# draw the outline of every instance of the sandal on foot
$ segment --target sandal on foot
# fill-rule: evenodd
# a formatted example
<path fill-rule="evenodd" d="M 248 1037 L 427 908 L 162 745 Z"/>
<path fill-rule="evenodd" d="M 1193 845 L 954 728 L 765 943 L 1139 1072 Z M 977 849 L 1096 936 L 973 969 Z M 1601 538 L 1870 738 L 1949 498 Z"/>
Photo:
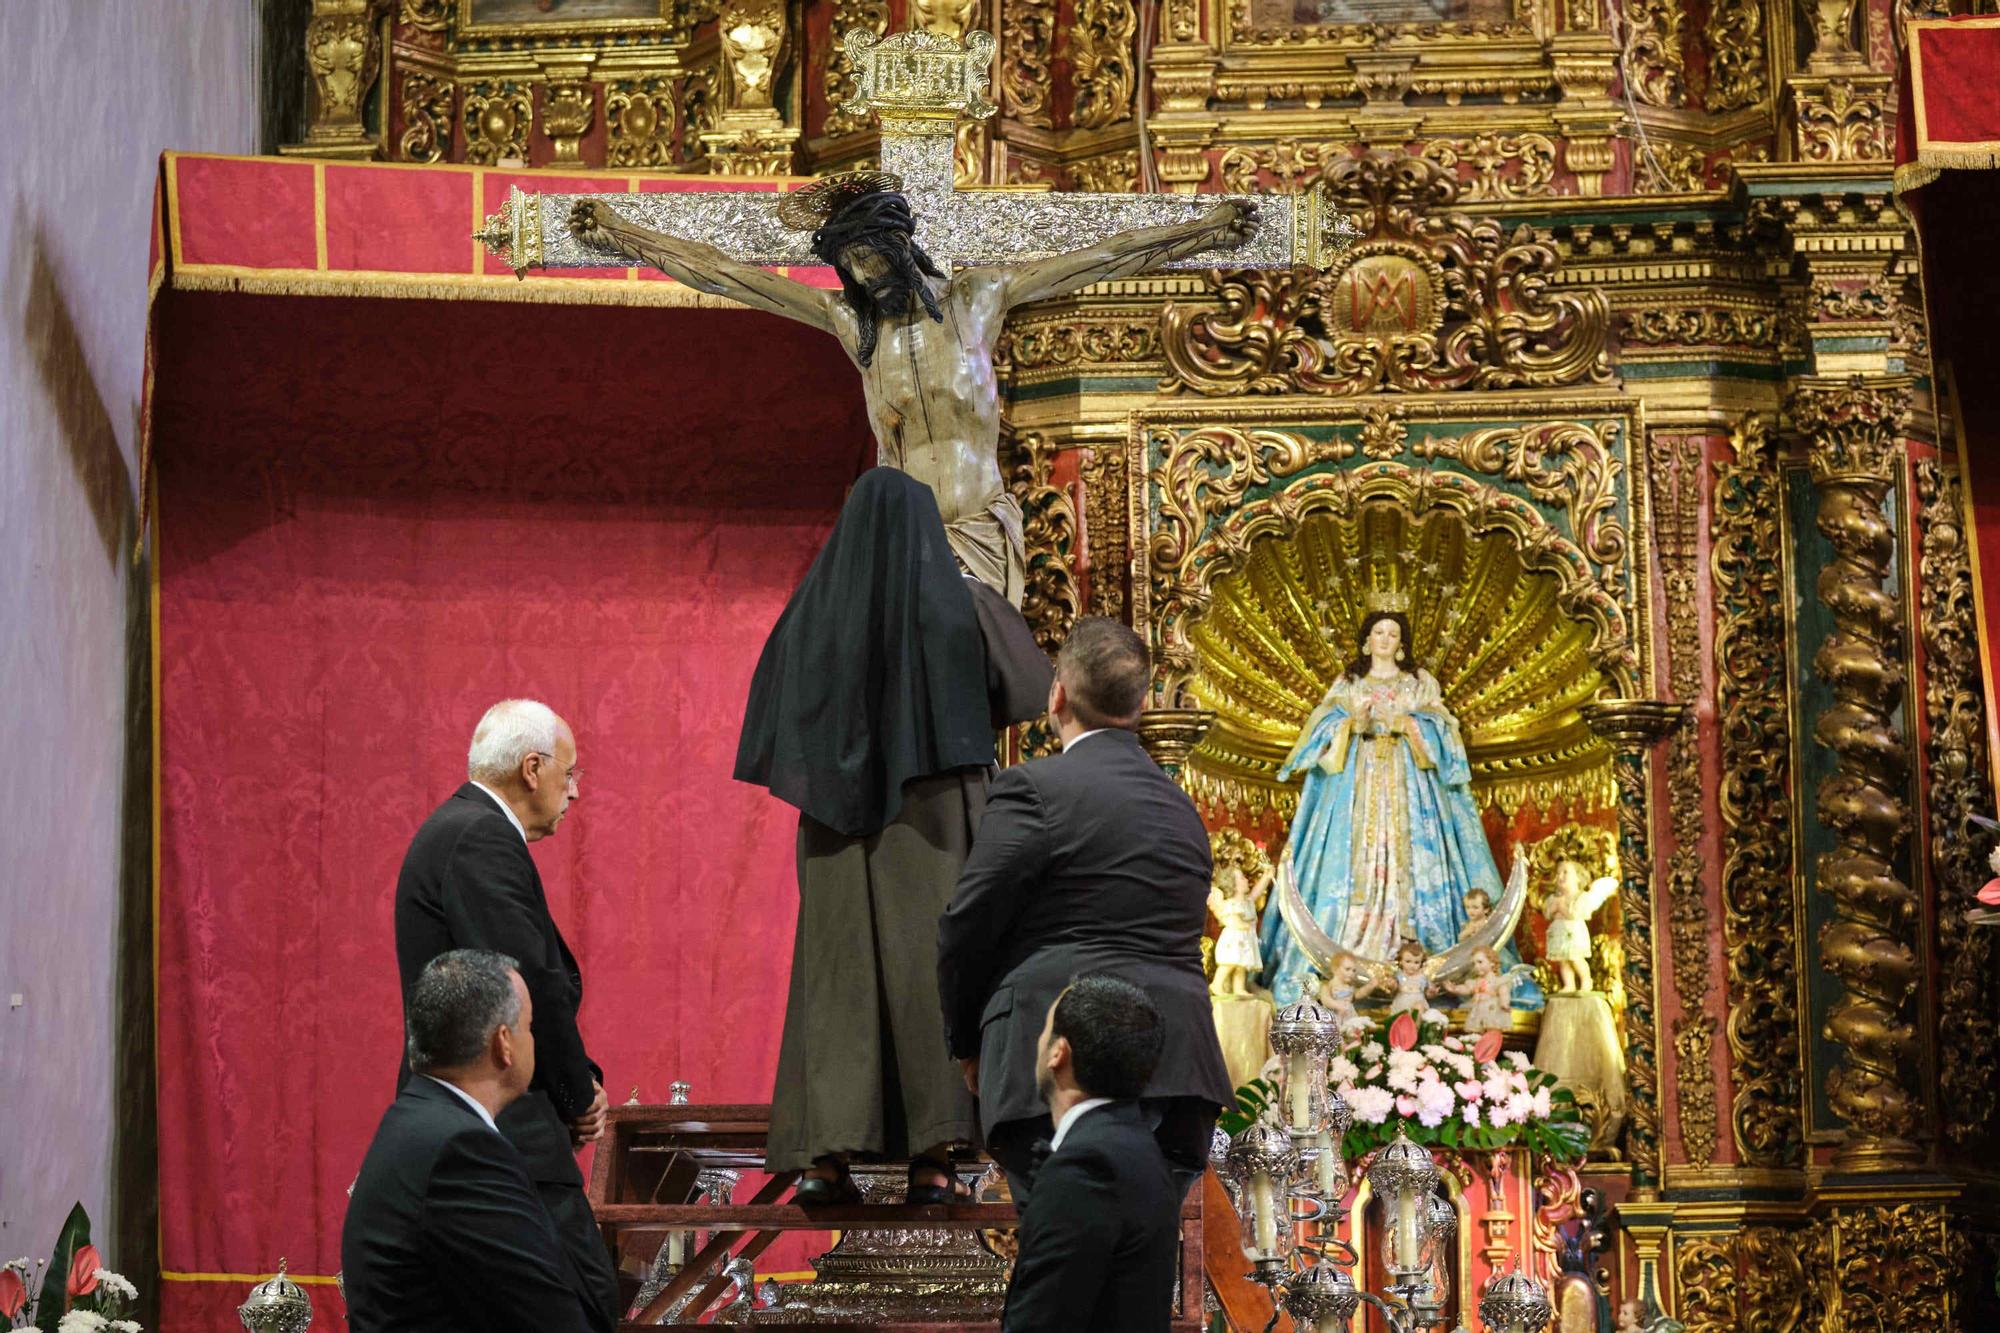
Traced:
<path fill-rule="evenodd" d="M 792 1201 L 799 1205 L 813 1207 L 858 1205 L 863 1201 L 860 1192 L 846 1166 L 841 1165 L 834 1180 L 812 1175 L 802 1176 L 796 1184 Z"/>

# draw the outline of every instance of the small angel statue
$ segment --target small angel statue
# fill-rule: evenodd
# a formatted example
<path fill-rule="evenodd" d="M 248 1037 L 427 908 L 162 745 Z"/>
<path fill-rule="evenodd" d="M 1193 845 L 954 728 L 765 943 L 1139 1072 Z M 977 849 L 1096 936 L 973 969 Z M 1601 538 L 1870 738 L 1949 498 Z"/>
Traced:
<path fill-rule="evenodd" d="M 1617 879 L 1607 876 L 1585 884 L 1586 869 L 1580 864 L 1567 858 L 1556 865 L 1553 885 L 1544 897 L 1543 910 L 1547 922 L 1546 957 L 1554 971 L 1558 992 L 1581 992 L 1593 990 L 1589 964 L 1590 946 L 1588 920 L 1618 889 Z"/>
<path fill-rule="evenodd" d="M 1366 993 L 1366 987 L 1358 983 L 1359 969 L 1357 958 L 1350 954 L 1344 954 L 1334 963 L 1331 973 L 1320 982 L 1318 989 L 1318 1002 L 1333 1014 L 1343 1032 L 1358 1019 L 1355 1000 L 1358 994 Z"/>
<path fill-rule="evenodd" d="M 1533 969 L 1525 965 L 1505 969 L 1499 952 L 1491 946 L 1483 946 L 1473 953 L 1472 975 L 1463 987 L 1446 984 L 1443 988 L 1467 1002 L 1463 1029 L 1468 1033 L 1498 1029 L 1504 1031 L 1512 1026 L 1512 1000 L 1514 988 L 1521 976 L 1530 973 Z"/>
<path fill-rule="evenodd" d="M 1267 870 L 1254 886 L 1241 865 L 1227 864 L 1218 867 L 1207 905 L 1222 927 L 1216 942 L 1214 954 L 1216 969 L 1210 993 L 1244 996 L 1251 994 L 1249 978 L 1261 969 L 1263 963 L 1258 936 L 1258 898 L 1269 886 L 1272 874 Z"/>
<path fill-rule="evenodd" d="M 1615 1333 L 1684 1333 L 1685 1326 L 1679 1321 L 1659 1312 L 1652 1302 L 1640 1298 L 1623 1301 L 1619 1307 Z"/>
<path fill-rule="evenodd" d="M 1355 992 L 1357 996 L 1393 992 L 1389 1004 L 1390 1017 L 1405 1012 L 1421 1012 L 1431 1007 L 1430 998 L 1437 990 L 1430 958 L 1422 944 L 1414 939 L 1405 939 L 1398 948 L 1394 970 L 1385 968 L 1374 978 Z"/>

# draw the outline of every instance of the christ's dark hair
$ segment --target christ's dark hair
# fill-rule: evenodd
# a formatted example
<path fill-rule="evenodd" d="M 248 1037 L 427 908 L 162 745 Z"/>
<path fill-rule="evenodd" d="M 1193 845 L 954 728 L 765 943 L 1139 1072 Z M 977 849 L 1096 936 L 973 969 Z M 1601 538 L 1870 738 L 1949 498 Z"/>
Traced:
<path fill-rule="evenodd" d="M 1125 624 L 1099 615 L 1079 618 L 1057 656 L 1056 670 L 1077 720 L 1089 729 L 1112 727 L 1130 728 L 1143 708 L 1150 670 L 1150 656 L 1142 639 Z"/>
<path fill-rule="evenodd" d="M 933 321 L 944 319 L 936 297 L 923 278 L 946 276 L 912 239 L 915 223 L 906 197 L 898 192 L 876 191 L 857 195 L 835 211 L 813 235 L 811 248 L 817 257 L 834 268 L 842 283 L 843 291 L 860 324 L 860 341 L 856 357 L 864 368 L 871 363 L 877 341 L 877 304 L 865 284 L 858 280 L 840 257 L 855 242 L 870 246 L 889 266 L 898 286 L 916 295 Z"/>
<path fill-rule="evenodd" d="M 1070 1046 L 1074 1076 L 1081 1089 L 1092 1096 L 1123 1100 L 1141 1097 L 1159 1061 L 1164 1039 L 1161 1015 L 1145 992 L 1128 981 L 1100 973 L 1075 978 L 1054 1004 L 1050 1036 L 1064 1038 Z"/>
<path fill-rule="evenodd" d="M 413 1071 L 422 1075 L 436 1069 L 456 1069 L 475 1062 L 498 1027 L 512 1027 L 520 1018 L 520 1002 L 509 977 L 519 969 L 514 958 L 488 951 L 461 949 L 441 954 L 425 965 L 409 994 L 406 1013 L 408 1063 Z"/>
<path fill-rule="evenodd" d="M 1347 666 L 1346 675 L 1357 680 L 1366 677 L 1373 665 L 1367 643 L 1369 635 L 1377 624 L 1385 620 L 1395 622 L 1401 631 L 1400 642 L 1404 658 L 1396 664 L 1404 674 L 1413 674 L 1415 670 L 1412 632 L 1407 616 L 1397 612 L 1381 612 L 1365 615 L 1357 636 L 1357 657 Z"/>

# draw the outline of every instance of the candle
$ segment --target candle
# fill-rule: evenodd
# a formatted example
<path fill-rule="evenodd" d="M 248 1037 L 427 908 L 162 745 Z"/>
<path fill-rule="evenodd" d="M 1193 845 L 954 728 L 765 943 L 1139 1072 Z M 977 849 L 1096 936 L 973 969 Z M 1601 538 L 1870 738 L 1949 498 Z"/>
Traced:
<path fill-rule="evenodd" d="M 1295 1131 L 1306 1131 L 1313 1128 L 1312 1104 L 1313 1060 L 1308 1052 L 1295 1052 L 1287 1057 L 1286 1074 L 1289 1108 L 1289 1127 Z"/>
<path fill-rule="evenodd" d="M 1338 1202 L 1339 1196 L 1344 1193 L 1344 1182 L 1341 1178 L 1342 1163 L 1339 1154 L 1341 1145 L 1335 1142 L 1330 1131 L 1321 1129 L 1316 1141 L 1319 1149 L 1316 1165 L 1317 1182 L 1321 1198 L 1330 1206 Z"/>
<path fill-rule="evenodd" d="M 1414 1271 L 1420 1267 L 1419 1254 L 1422 1239 L 1418 1219 L 1419 1196 L 1413 1192 L 1406 1192 L 1399 1195 L 1396 1201 L 1395 1232 L 1395 1250 L 1398 1267 L 1406 1271 Z"/>
<path fill-rule="evenodd" d="M 686 1234 L 678 1231 L 670 1231 L 667 1238 L 668 1262 L 671 1267 L 678 1269 L 684 1265 Z"/>
<path fill-rule="evenodd" d="M 1268 1170 L 1253 1171 L 1250 1181 L 1251 1205 L 1254 1219 L 1257 1253 L 1253 1258 L 1261 1259 L 1278 1257 L 1276 1199 L 1273 1180 Z"/>

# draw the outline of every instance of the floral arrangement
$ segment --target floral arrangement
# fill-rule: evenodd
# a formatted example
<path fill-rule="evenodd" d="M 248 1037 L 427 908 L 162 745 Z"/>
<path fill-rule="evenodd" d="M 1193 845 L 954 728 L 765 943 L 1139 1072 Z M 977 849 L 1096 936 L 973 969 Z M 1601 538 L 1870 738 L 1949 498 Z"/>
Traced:
<path fill-rule="evenodd" d="M 89 1241 L 88 1217 L 80 1204 L 73 1209 L 60 1234 L 52 1260 L 32 1261 L 24 1257 L 0 1265 L 0 1317 L 14 1333 L 141 1333 L 141 1324 L 125 1316 L 136 1302 L 136 1290 L 126 1278 L 103 1267 L 97 1250 Z M 30 1291 L 39 1277 L 39 1292 L 31 1298 Z"/>
<path fill-rule="evenodd" d="M 1353 1119 L 1343 1144 L 1343 1155 L 1353 1161 L 1391 1142 L 1400 1128 L 1416 1143 L 1470 1151 L 1488 1151 L 1518 1146 L 1568 1162 L 1583 1158 L 1590 1136 L 1571 1094 L 1552 1075 L 1534 1068 L 1522 1053 L 1502 1051 L 1502 1033 L 1490 1030 L 1476 1040 L 1448 1033 L 1446 1014 L 1428 1009 L 1420 1015 L 1401 1013 L 1383 1029 L 1363 1018 L 1348 1026 L 1343 1046 L 1330 1063 L 1329 1082 L 1351 1110 Z M 1258 1119 L 1276 1091 L 1268 1082 L 1258 1080 L 1238 1091 L 1239 1106 L 1220 1122 L 1232 1136 Z"/>

